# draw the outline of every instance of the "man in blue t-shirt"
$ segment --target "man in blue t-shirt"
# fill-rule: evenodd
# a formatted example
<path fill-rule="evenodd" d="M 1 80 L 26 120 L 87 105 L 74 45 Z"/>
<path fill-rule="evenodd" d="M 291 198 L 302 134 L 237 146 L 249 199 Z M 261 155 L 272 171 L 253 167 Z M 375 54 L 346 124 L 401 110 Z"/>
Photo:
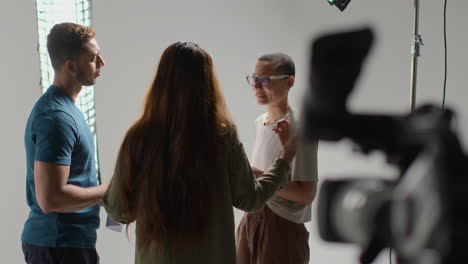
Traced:
<path fill-rule="evenodd" d="M 99 258 L 95 249 L 96 239 L 96 230 L 99 225 L 99 204 L 108 185 L 98 185 L 95 164 L 95 149 L 93 137 L 81 111 L 75 106 L 75 101 L 83 86 L 93 85 L 100 74 L 100 69 L 104 64 L 98 44 L 94 38 L 96 32 L 92 28 L 71 23 L 62 23 L 54 26 L 48 36 L 47 47 L 55 74 L 53 85 L 42 95 L 33 108 L 28 120 L 24 137 L 26 151 L 27 165 L 26 187 L 27 203 L 30 208 L 30 212 L 24 226 L 21 239 L 25 259 L 28 264 L 43 264 L 47 263 L 62 264 L 86 263 L 95 264 L 99 263 Z"/>

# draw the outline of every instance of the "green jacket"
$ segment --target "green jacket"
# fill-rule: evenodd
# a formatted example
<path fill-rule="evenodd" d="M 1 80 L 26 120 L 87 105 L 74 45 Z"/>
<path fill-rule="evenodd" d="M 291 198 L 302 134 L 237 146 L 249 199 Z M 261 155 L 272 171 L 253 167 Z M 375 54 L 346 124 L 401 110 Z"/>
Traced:
<path fill-rule="evenodd" d="M 277 193 L 287 183 L 290 172 L 290 165 L 285 160 L 277 159 L 265 173 L 256 179 L 254 175 L 242 144 L 239 140 L 236 133 L 232 133 L 225 136 L 225 152 L 223 166 L 219 166 L 220 170 L 215 179 L 216 186 L 214 207 L 211 214 L 206 216 L 211 218 L 212 224 L 206 237 L 194 246 L 190 253 L 184 253 L 176 248 L 170 249 L 174 256 L 174 263 L 179 264 L 186 263 L 195 264 L 199 263 L 208 264 L 236 264 L 234 216 L 232 206 L 244 211 L 251 212 L 260 210 L 268 199 Z M 125 163 L 127 153 L 121 151 L 118 156 L 114 174 L 109 187 L 104 197 L 104 207 L 112 220 L 123 223 L 130 223 L 138 220 L 135 216 L 123 214 L 120 205 L 119 185 Z M 144 252 L 137 248 L 136 250 L 135 263 L 140 264 L 156 263 L 160 264 L 171 263 L 168 257 L 154 252 Z"/>

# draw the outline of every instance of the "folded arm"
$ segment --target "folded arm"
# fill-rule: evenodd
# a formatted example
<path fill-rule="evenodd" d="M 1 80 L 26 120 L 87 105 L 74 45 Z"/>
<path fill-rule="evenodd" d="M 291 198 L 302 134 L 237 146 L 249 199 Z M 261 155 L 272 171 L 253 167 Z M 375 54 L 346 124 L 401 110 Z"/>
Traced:
<path fill-rule="evenodd" d="M 317 182 L 294 181 L 287 184 L 277 195 L 278 196 L 286 200 L 287 200 L 302 204 L 311 204 L 315 198 L 317 186 Z"/>
<path fill-rule="evenodd" d="M 69 184 L 67 182 L 71 166 L 35 161 L 34 166 L 34 175 L 36 199 L 41 209 L 44 213 L 49 213 L 53 212 L 64 213 L 75 212 L 89 207 L 99 203 L 102 199 L 107 186 L 108 185 L 102 185 L 94 187 L 85 188 Z"/>
<path fill-rule="evenodd" d="M 287 200 L 302 204 L 311 204 L 315 198 L 317 186 L 317 181 L 294 181 L 289 183 L 282 189 L 276 195 L 286 200 Z M 257 178 L 264 173 L 264 172 L 252 166 L 252 170 Z"/>
<path fill-rule="evenodd" d="M 287 183 L 287 177 L 290 173 L 290 157 L 278 159 L 273 163 L 269 170 L 264 173 L 262 171 L 261 175 L 257 175 L 257 171 L 253 171 L 246 155 L 242 143 L 238 142 L 237 135 L 234 136 L 233 149 L 229 156 L 229 166 L 228 171 L 230 180 L 232 200 L 235 207 L 242 210 L 249 212 L 257 211 L 261 209 L 269 198 L 279 191 L 279 189 Z"/>

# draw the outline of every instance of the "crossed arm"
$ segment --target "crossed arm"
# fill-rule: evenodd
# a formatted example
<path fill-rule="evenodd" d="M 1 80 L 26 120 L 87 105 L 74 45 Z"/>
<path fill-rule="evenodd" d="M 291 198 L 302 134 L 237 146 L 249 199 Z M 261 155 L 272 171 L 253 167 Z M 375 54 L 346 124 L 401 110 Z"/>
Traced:
<path fill-rule="evenodd" d="M 94 205 L 100 202 L 108 185 L 105 184 L 93 187 L 84 188 L 70 184 L 67 184 L 70 170 L 70 166 L 56 164 L 37 161 L 34 162 L 34 175 L 36 199 L 40 207 L 44 213 L 58 212 L 59 213 L 66 213 L 78 211 Z"/>
<path fill-rule="evenodd" d="M 317 182 L 294 181 L 287 184 L 277 195 L 283 199 L 295 202 L 302 204 L 311 204 L 315 198 L 317 186 Z"/>
<path fill-rule="evenodd" d="M 311 204 L 315 198 L 316 194 L 317 186 L 317 181 L 292 181 L 287 184 L 281 191 L 277 193 L 277 197 L 278 196 L 284 199 L 302 204 Z M 257 176 L 261 175 L 264 172 L 256 168 L 252 167 L 253 172 Z"/>

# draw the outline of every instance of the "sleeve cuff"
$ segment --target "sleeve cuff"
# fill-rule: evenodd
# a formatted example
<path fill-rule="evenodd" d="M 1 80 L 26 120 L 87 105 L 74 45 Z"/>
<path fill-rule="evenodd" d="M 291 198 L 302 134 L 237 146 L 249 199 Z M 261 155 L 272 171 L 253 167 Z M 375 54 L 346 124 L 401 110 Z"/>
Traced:
<path fill-rule="evenodd" d="M 70 166 L 71 164 L 71 159 L 67 158 L 52 158 L 40 156 L 36 156 L 35 160 L 40 162 L 51 163 L 63 165 Z"/>

